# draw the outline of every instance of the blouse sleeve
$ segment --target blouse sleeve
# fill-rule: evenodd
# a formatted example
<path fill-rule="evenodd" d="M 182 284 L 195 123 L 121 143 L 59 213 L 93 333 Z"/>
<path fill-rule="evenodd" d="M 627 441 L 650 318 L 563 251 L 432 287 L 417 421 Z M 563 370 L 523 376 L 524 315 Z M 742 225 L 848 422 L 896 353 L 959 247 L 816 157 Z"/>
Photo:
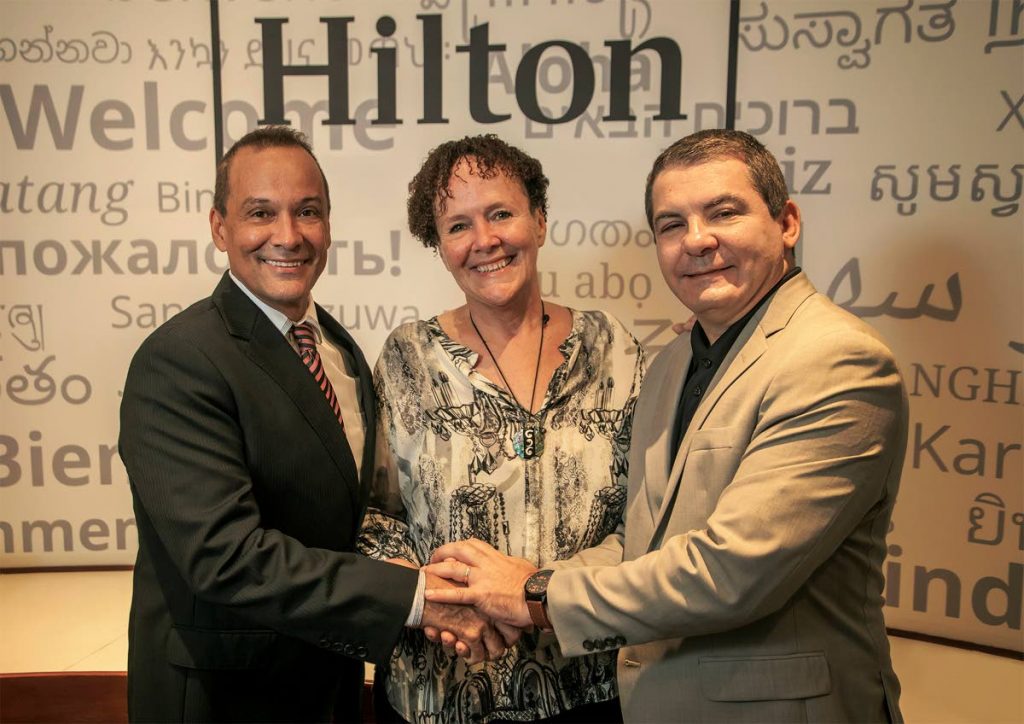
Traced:
<path fill-rule="evenodd" d="M 644 349 L 628 329 L 616 317 L 606 314 L 615 339 L 610 356 L 617 374 L 629 377 L 628 393 L 622 404 L 622 418 L 617 432 L 615 449 L 616 461 L 616 468 L 621 474 L 620 483 L 627 484 L 629 449 L 631 440 L 633 416 L 636 403 L 646 371 L 646 358 Z M 626 380 L 616 380 L 623 387 Z"/>
<path fill-rule="evenodd" d="M 374 372 L 374 385 L 377 403 L 377 431 L 373 482 L 367 510 L 358 536 L 357 549 L 363 554 L 376 559 L 400 558 L 422 566 L 411 539 L 406 510 L 402 498 L 396 461 L 394 413 L 389 388 L 387 357 L 395 348 L 390 337 L 382 351 Z"/>

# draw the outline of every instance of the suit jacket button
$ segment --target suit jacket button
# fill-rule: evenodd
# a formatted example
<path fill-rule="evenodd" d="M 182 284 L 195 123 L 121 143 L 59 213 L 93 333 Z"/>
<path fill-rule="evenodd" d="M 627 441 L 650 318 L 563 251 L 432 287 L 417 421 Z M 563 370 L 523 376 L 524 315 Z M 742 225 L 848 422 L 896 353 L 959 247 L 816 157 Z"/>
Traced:
<path fill-rule="evenodd" d="M 355 652 L 355 647 L 350 643 L 346 643 L 342 649 L 342 653 L 347 656 L 352 656 Z"/>
<path fill-rule="evenodd" d="M 330 648 L 331 644 L 330 640 L 325 636 L 320 638 L 318 642 L 318 646 L 322 648 Z"/>
<path fill-rule="evenodd" d="M 616 644 L 619 646 L 625 646 L 627 642 L 626 638 L 625 637 L 620 635 L 621 636 L 616 637 Z"/>
<path fill-rule="evenodd" d="M 618 645 L 618 641 L 616 637 L 607 637 L 604 641 L 606 648 L 614 648 Z"/>
<path fill-rule="evenodd" d="M 339 653 L 343 652 L 343 644 L 337 641 L 332 643 L 330 647 L 332 651 Z"/>
<path fill-rule="evenodd" d="M 365 646 L 359 645 L 356 650 L 356 654 L 359 658 L 364 659 L 368 656 L 368 651 Z"/>
<path fill-rule="evenodd" d="M 587 651 L 593 651 L 595 647 L 595 642 L 588 639 L 583 642 L 583 648 Z"/>

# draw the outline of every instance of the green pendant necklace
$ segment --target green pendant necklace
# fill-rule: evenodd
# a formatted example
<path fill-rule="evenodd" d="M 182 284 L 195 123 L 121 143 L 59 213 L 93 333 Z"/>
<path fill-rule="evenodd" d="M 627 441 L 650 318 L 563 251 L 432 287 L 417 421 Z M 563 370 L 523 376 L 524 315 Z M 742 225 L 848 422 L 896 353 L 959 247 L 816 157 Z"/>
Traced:
<path fill-rule="evenodd" d="M 544 303 L 542 299 L 541 332 L 530 399 L 529 408 L 525 408 L 515 395 L 494 355 L 475 322 L 471 310 L 469 314 L 471 325 L 483 344 L 495 367 L 507 391 L 519 407 L 522 412 L 519 429 L 515 430 L 512 437 L 513 448 L 517 456 L 525 460 L 531 459 L 540 455 L 543 448 L 543 427 L 533 416 L 533 408 L 544 343 L 544 333 L 549 317 L 546 313 Z"/>

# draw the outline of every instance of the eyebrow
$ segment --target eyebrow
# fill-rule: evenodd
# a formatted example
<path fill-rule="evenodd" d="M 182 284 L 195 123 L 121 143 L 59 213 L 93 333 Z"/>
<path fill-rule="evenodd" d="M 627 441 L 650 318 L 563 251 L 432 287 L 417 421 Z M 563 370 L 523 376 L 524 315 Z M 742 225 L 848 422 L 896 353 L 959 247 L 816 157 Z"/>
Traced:
<path fill-rule="evenodd" d="M 657 223 L 663 220 L 668 219 L 677 219 L 682 218 L 682 214 L 678 212 L 671 212 L 667 211 L 657 214 L 654 218 L 654 222 Z"/>
<path fill-rule="evenodd" d="M 706 212 L 719 206 L 730 203 L 742 206 L 746 206 L 742 198 L 734 194 L 726 193 L 713 198 L 702 206 L 702 211 Z M 665 211 L 654 216 L 655 223 L 667 219 L 678 219 L 683 217 L 682 213 L 675 211 Z"/>
<path fill-rule="evenodd" d="M 446 225 L 451 223 L 458 219 L 468 218 L 469 216 L 465 214 L 446 213 L 435 218 L 435 223 L 439 225 Z"/>
<path fill-rule="evenodd" d="M 464 212 L 454 213 L 447 210 L 444 214 L 436 218 L 436 223 L 450 222 L 455 219 L 467 218 L 471 218 L 473 214 Z M 499 209 L 511 209 L 513 205 L 503 201 L 496 201 L 484 207 L 483 212 L 486 215 L 494 212 Z"/>
<path fill-rule="evenodd" d="M 745 205 L 742 198 L 734 194 L 727 193 L 719 196 L 706 203 L 703 207 L 704 210 L 708 210 L 724 204 L 732 203 L 739 205 Z"/>
<path fill-rule="evenodd" d="M 271 199 L 263 197 L 257 197 L 251 196 L 244 199 L 241 203 L 241 207 L 245 208 L 249 206 L 256 205 L 268 204 L 272 203 Z M 298 200 L 299 205 L 310 203 L 325 204 L 325 199 L 320 196 L 308 196 Z"/>

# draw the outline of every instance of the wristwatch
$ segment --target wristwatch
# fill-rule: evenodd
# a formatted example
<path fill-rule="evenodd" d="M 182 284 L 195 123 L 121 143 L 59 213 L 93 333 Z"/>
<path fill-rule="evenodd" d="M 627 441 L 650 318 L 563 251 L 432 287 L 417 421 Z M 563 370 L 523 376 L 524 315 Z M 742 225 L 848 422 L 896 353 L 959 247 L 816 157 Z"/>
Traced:
<path fill-rule="evenodd" d="M 553 632 L 553 627 L 548 617 L 546 609 L 547 601 L 547 590 L 550 579 L 554 571 L 550 569 L 544 569 L 536 572 L 528 578 L 524 586 L 525 599 L 532 622 L 542 631 L 548 633 Z"/>

